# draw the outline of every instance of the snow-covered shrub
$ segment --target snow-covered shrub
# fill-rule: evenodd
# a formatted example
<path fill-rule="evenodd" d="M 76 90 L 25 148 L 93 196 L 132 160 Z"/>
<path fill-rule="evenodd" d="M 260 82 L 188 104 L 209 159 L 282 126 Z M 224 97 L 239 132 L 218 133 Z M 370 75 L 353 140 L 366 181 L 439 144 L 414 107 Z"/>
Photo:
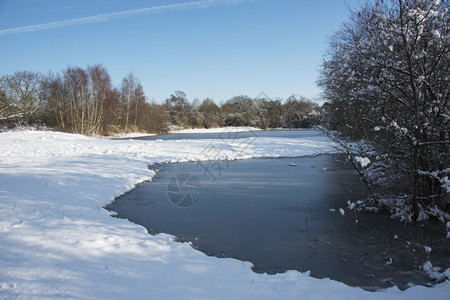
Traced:
<path fill-rule="evenodd" d="M 380 183 L 385 179 L 397 186 L 397 197 L 405 193 L 410 197 L 404 197 L 406 207 L 410 207 L 416 220 L 419 216 L 420 210 L 436 206 L 448 212 L 449 208 L 447 182 L 448 175 L 447 168 L 450 164 L 449 129 L 449 112 L 448 97 L 450 93 L 449 74 L 449 55 L 450 42 L 448 10 L 450 2 L 416 0 L 404 1 L 387 1 L 377 0 L 366 4 L 360 11 L 352 13 L 352 18 L 335 34 L 330 43 L 330 56 L 324 60 L 320 83 L 329 102 L 324 109 L 326 124 L 330 129 L 337 129 L 345 136 L 356 140 L 363 139 L 374 148 L 378 155 L 378 159 L 373 159 L 365 153 L 358 155 L 362 158 L 369 157 L 372 163 L 368 167 L 371 177 Z"/>

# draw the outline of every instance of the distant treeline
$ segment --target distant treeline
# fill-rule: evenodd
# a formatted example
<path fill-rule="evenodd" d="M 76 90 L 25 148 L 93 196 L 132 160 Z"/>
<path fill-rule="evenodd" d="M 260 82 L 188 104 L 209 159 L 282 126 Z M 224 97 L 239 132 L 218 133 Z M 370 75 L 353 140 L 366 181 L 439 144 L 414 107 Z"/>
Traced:
<path fill-rule="evenodd" d="M 166 99 L 163 104 L 150 103 L 139 80 L 131 73 L 124 77 L 119 87 L 113 87 L 108 70 L 101 65 L 94 65 L 84 69 L 79 67 L 69 67 L 59 74 L 50 73 L 46 75 L 27 71 L 20 71 L 0 77 L 0 127 L 8 128 L 20 125 L 45 125 L 61 131 L 91 135 L 108 135 L 121 132 L 140 131 L 155 133 L 166 133 L 173 127 L 188 128 L 206 128 L 226 126 L 252 126 L 265 129 L 278 127 L 299 128 L 311 127 L 319 122 L 320 109 L 318 105 L 302 97 L 292 96 L 285 100 L 280 99 L 252 98 L 245 96 L 235 96 L 219 106 L 211 99 L 189 101 L 184 92 L 176 91 Z"/>

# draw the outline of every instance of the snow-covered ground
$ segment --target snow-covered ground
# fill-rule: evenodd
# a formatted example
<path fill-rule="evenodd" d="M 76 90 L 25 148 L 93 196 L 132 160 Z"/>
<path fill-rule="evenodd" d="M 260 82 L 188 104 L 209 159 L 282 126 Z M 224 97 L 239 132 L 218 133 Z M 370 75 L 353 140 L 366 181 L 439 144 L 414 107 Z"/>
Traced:
<path fill-rule="evenodd" d="M 151 134 L 143 132 L 131 132 L 129 133 L 124 133 L 116 134 L 112 136 L 108 137 L 103 137 L 106 138 L 121 138 L 119 139 L 128 138 L 135 138 L 139 137 L 152 136 L 157 134 Z"/>
<path fill-rule="evenodd" d="M 250 127 L 242 126 L 240 127 L 234 127 L 216 128 L 212 128 L 208 129 L 200 128 L 188 129 L 176 130 L 172 132 L 174 133 L 221 133 L 226 131 L 235 132 L 240 132 L 255 131 L 262 130 L 254 127 Z"/>
<path fill-rule="evenodd" d="M 262 129 L 251 127 L 242 126 L 240 127 L 213 128 L 207 129 L 202 128 L 184 129 L 175 129 L 170 132 L 173 133 L 192 134 L 195 133 L 213 133 L 232 132 L 236 133 L 254 131 L 258 131 Z M 128 138 L 135 138 L 149 136 L 153 136 L 156 134 L 150 134 L 143 132 L 132 132 L 128 133 L 124 133 L 116 134 L 110 137 L 105 138 L 121 138 L 119 139 Z"/>
<path fill-rule="evenodd" d="M 96 138 L 46 131 L 1 132 L 0 137 L 0 299 L 76 298 L 81 299 L 213 298 L 232 299 L 290 298 L 313 299 L 444 299 L 450 296 L 450 283 L 446 282 L 432 288 L 417 286 L 404 291 L 393 288 L 373 293 L 326 279 L 319 280 L 295 271 L 274 275 L 257 274 L 252 272 L 250 263 L 236 260 L 209 257 L 185 244 L 174 242 L 172 236 L 165 234 L 150 236 L 143 227 L 122 219 L 113 218 L 103 207 L 138 183 L 152 178 L 154 173 L 147 168 L 149 163 L 220 159 L 238 159 L 254 157 L 310 155 L 334 151 L 333 143 L 324 136 L 303 139 L 253 138 L 234 140 L 194 140 L 172 141 L 119 140 Z"/>

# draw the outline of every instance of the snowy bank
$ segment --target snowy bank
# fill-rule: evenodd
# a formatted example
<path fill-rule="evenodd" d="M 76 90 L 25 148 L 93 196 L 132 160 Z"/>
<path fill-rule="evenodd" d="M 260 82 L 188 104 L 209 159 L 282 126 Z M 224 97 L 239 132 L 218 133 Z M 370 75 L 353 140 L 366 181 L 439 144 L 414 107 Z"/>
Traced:
<path fill-rule="evenodd" d="M 369 299 L 445 299 L 450 293 L 449 281 L 432 288 L 417 286 L 402 292 L 395 288 L 374 293 L 326 279 L 319 280 L 295 271 L 274 275 L 257 274 L 250 269 L 251 263 L 236 260 L 209 257 L 185 244 L 174 242 L 172 236 L 165 234 L 150 236 L 144 228 L 126 220 L 113 218 L 103 207 L 138 183 L 152 178 L 154 173 L 147 168 L 148 163 L 220 159 L 238 159 L 254 157 L 315 155 L 334 151 L 333 142 L 322 136 L 306 139 L 255 138 L 231 140 L 190 140 L 176 141 L 114 140 L 51 132 L 25 131 L 0 133 L 0 299 L 79 298 L 85 299 L 196 298 L 244 298 L 255 299 L 266 298 Z"/>
<path fill-rule="evenodd" d="M 239 126 L 241 127 L 235 127 L 215 128 L 211 128 L 207 129 L 203 128 L 197 128 L 189 129 L 175 130 L 171 132 L 173 133 L 221 133 L 225 131 L 232 132 L 242 132 L 257 131 L 261 130 L 261 129 L 253 127 L 243 126 Z"/>
<path fill-rule="evenodd" d="M 153 134 L 142 132 L 131 132 L 129 133 L 121 133 L 117 134 L 107 137 L 101 136 L 104 138 L 116 138 L 120 139 L 129 138 L 136 138 L 140 137 L 153 136 L 157 134 Z"/>

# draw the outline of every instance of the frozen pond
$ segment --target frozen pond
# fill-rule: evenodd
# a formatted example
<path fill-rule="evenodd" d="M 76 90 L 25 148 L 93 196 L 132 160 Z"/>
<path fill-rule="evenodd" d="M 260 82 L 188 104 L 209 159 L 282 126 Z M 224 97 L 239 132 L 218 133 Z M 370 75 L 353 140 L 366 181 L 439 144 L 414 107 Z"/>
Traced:
<path fill-rule="evenodd" d="M 152 182 L 142 184 L 118 199 L 107 208 L 118 213 L 118 217 L 128 219 L 147 228 L 150 234 L 170 233 L 182 242 L 191 242 L 193 247 L 210 255 L 220 257 L 230 257 L 252 262 L 255 272 L 274 274 L 288 270 L 311 271 L 311 276 L 319 278 L 331 278 L 353 286 L 358 286 L 370 290 L 396 285 L 404 290 L 410 283 L 427 285 L 431 280 L 418 267 L 429 259 L 436 265 L 448 266 L 448 243 L 445 239 L 445 230 L 442 224 L 429 222 L 424 224 L 402 224 L 384 215 L 359 212 L 348 209 L 348 204 L 365 198 L 366 192 L 354 170 L 337 155 L 321 155 L 314 157 L 242 160 L 229 162 L 219 161 L 155 165 L 150 167 L 158 172 Z M 424 246 L 433 248 L 432 253 L 426 253 Z M 315 134 L 304 132 L 300 134 Z"/>

